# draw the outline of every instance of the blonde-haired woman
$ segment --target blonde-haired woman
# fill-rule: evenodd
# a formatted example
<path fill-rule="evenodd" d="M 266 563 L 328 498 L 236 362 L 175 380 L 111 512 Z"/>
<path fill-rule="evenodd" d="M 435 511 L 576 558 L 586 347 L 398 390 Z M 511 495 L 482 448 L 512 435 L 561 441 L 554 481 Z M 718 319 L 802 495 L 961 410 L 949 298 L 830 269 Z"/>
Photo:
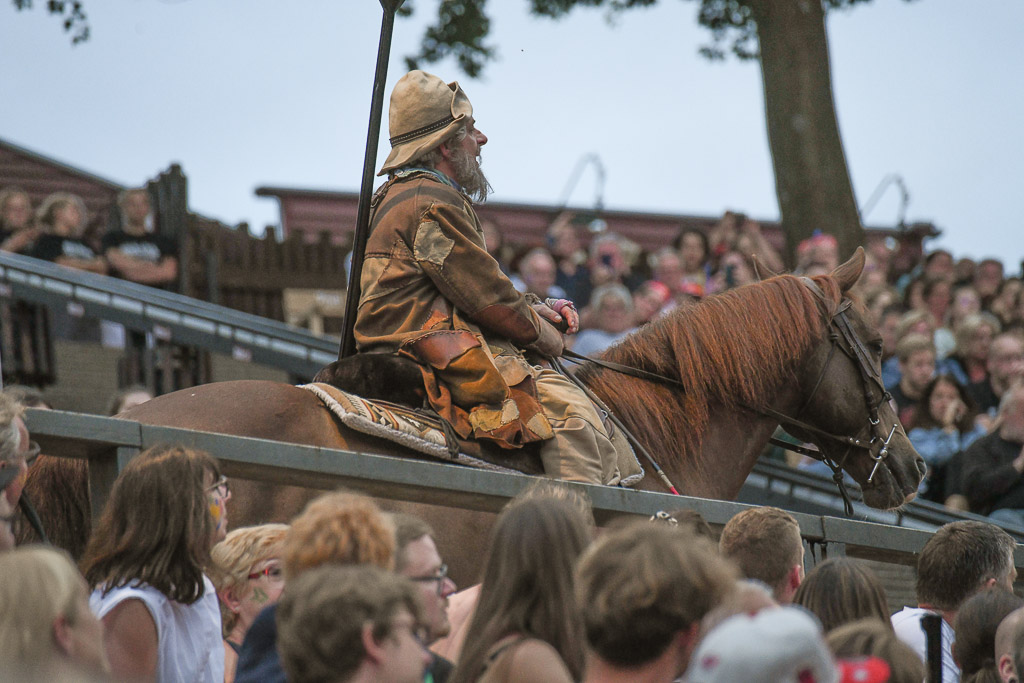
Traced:
<path fill-rule="evenodd" d="M 26 255 L 73 268 L 103 274 L 107 272 L 107 262 L 100 256 L 82 239 L 87 222 L 88 212 L 82 199 L 74 194 L 59 192 L 50 195 L 44 200 L 37 213 L 37 223 L 42 232 Z"/>
<path fill-rule="evenodd" d="M 82 678 L 109 672 L 109 666 L 104 650 L 102 625 L 89 609 L 87 585 L 66 553 L 43 546 L 30 546 L 0 553 L 0 651 L 0 680 L 77 680 L 76 674 Z"/>
<path fill-rule="evenodd" d="M 241 528 L 232 531 L 210 551 L 212 563 L 210 577 L 216 589 L 220 604 L 225 658 L 225 683 L 233 681 L 240 648 L 248 629 L 262 609 L 278 601 L 285 586 L 284 574 L 280 556 L 290 527 L 283 524 L 268 524 Z"/>

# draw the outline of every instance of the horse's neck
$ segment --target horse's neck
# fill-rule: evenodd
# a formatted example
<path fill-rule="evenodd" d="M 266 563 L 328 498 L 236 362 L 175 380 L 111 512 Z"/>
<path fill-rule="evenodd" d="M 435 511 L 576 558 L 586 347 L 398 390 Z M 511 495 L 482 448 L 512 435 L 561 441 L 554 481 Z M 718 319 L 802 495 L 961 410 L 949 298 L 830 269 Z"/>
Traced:
<path fill-rule="evenodd" d="M 688 453 L 682 439 L 652 439 L 641 426 L 649 417 L 650 405 L 622 398 L 631 395 L 629 384 L 638 380 L 623 377 L 621 391 L 614 396 L 601 396 L 614 405 L 617 416 L 625 423 L 662 468 L 680 493 L 721 499 L 734 499 L 778 424 L 771 418 L 743 409 L 725 407 L 719 404 L 708 405 L 709 419 L 703 435 Z M 662 403 L 658 419 L 681 430 L 686 430 L 688 420 L 680 404 Z M 790 415 L 796 406 L 797 398 L 794 389 L 784 388 L 770 401 L 773 408 Z M 640 487 L 662 490 L 661 482 L 651 471 Z M 648 470 L 650 465 L 637 453 L 642 465 Z"/>
<path fill-rule="evenodd" d="M 758 458 L 764 450 L 778 423 L 772 419 L 746 411 L 714 408 L 695 460 L 695 475 L 688 474 L 685 461 L 677 475 L 680 479 L 675 485 L 687 489 L 692 488 L 686 483 L 686 476 L 704 475 L 696 492 L 699 495 L 730 500 L 735 499 Z"/>

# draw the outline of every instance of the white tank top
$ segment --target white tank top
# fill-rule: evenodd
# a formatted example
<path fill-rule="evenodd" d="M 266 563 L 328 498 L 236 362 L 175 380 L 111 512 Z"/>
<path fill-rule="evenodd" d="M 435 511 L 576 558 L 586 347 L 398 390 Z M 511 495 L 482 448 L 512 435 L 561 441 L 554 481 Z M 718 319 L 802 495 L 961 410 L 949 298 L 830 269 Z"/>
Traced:
<path fill-rule="evenodd" d="M 144 584 L 114 589 L 103 597 L 99 588 L 90 595 L 90 609 L 101 619 L 124 600 L 138 599 L 145 605 L 156 624 L 158 639 L 157 683 L 224 683 L 224 652 L 221 635 L 221 618 L 215 589 L 209 579 L 203 575 L 204 595 L 192 605 L 172 601 L 157 590 Z"/>

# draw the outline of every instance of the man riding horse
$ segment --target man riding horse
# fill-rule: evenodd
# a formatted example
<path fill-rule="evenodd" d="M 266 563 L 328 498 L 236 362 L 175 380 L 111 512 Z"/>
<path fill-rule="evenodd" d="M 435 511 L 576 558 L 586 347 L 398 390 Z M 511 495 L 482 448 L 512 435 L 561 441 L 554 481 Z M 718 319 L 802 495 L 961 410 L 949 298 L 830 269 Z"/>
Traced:
<path fill-rule="evenodd" d="M 617 464 L 616 450 L 598 413 L 582 391 L 562 375 L 541 364 L 541 357 L 562 355 L 563 337 L 553 324 L 564 322 L 570 335 L 578 330 L 578 315 L 570 300 L 541 300 L 518 292 L 488 252 L 473 201 L 484 201 L 491 187 L 480 169 L 479 154 L 488 137 L 476 129 L 472 106 L 457 82 L 447 84 L 435 76 L 416 69 L 400 79 L 391 96 L 389 114 L 391 152 L 378 175 L 388 174 L 388 180 L 373 196 L 371 226 L 361 276 L 361 294 L 353 332 L 357 346 L 362 353 L 396 353 L 419 362 L 429 403 L 462 438 L 483 439 L 509 449 L 540 441 L 540 454 L 546 475 L 560 479 L 615 485 L 624 477 Z"/>

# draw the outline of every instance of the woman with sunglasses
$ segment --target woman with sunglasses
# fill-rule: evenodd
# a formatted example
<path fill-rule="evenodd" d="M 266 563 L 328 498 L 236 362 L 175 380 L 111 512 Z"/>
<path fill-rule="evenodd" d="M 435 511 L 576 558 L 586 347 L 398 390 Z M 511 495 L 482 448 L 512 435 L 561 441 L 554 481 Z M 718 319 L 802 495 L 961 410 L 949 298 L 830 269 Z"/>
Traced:
<path fill-rule="evenodd" d="M 268 524 L 236 529 L 214 547 L 211 553 L 212 562 L 210 575 L 220 602 L 225 662 L 225 683 L 232 683 L 242 642 L 251 625 L 262 609 L 278 601 L 285 586 L 284 574 L 280 557 L 289 527 L 283 524 Z"/>
<path fill-rule="evenodd" d="M 223 683 L 224 657 L 221 643 L 221 620 L 215 588 L 203 572 L 210 560 L 210 549 L 226 536 L 228 487 L 216 460 L 205 452 L 178 446 L 161 445 L 148 449 L 129 462 L 116 481 L 82 559 L 82 570 L 92 591 L 90 607 L 105 625 L 104 643 L 115 679 Z"/>

